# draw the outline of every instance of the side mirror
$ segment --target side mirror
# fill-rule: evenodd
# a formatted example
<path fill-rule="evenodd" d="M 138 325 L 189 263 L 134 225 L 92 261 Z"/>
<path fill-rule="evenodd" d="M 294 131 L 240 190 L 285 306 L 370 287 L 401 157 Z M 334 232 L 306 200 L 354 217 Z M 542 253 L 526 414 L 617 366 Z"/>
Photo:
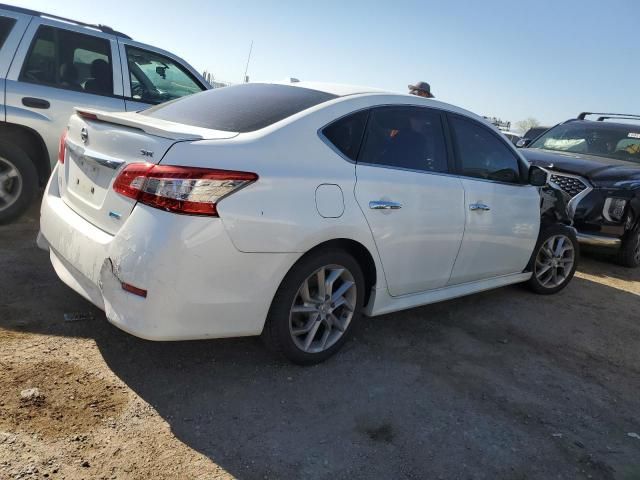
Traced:
<path fill-rule="evenodd" d="M 531 142 L 531 139 L 526 138 L 522 138 L 516 143 L 516 147 L 521 148 L 527 147 Z"/>
<path fill-rule="evenodd" d="M 531 165 L 529 171 L 529 184 L 534 186 L 541 187 L 547 185 L 547 179 L 548 175 L 546 171 L 541 168 L 537 166 Z"/>

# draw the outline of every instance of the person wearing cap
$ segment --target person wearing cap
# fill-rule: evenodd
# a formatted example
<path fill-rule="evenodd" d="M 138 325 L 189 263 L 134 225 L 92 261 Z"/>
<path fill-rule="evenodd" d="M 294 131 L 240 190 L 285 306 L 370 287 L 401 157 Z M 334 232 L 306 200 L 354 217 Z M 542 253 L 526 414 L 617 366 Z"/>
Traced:
<path fill-rule="evenodd" d="M 420 81 L 413 85 L 409 85 L 408 88 L 410 94 L 427 98 L 436 98 L 431 92 L 430 85 L 426 82 Z"/>

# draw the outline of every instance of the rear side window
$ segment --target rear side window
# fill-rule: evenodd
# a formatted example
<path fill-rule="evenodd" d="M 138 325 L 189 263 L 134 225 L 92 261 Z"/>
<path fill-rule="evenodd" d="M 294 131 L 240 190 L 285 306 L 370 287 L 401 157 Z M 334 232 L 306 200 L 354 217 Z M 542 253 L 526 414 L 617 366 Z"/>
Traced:
<path fill-rule="evenodd" d="M 200 92 L 205 89 L 180 64 L 165 56 L 142 49 L 127 46 L 126 51 L 133 99 L 145 103 L 156 104 Z"/>
<path fill-rule="evenodd" d="M 3 46 L 5 41 L 14 25 L 16 20 L 11 18 L 0 16 L 0 49 Z"/>
<path fill-rule="evenodd" d="M 472 177 L 514 183 L 519 183 L 519 167 L 518 160 L 514 154 L 501 139 L 487 128 L 474 121 L 451 115 L 450 121 L 454 134 L 457 155 L 462 175 Z"/>
<path fill-rule="evenodd" d="M 20 81 L 47 85 L 67 89 L 102 95 L 113 95 L 113 75 L 110 44 L 106 39 L 48 26 L 40 26 L 33 40 L 20 76 Z"/>
<path fill-rule="evenodd" d="M 335 98 L 336 96 L 328 93 L 305 88 L 285 85 L 254 83 L 219 88 L 188 96 L 144 110 L 140 113 L 165 120 L 204 128 L 241 133 L 259 130 L 311 107 Z"/>
<path fill-rule="evenodd" d="M 446 172 L 448 168 L 445 141 L 440 113 L 423 107 L 381 107 L 371 111 L 367 126 L 367 131 L 358 162 L 363 163 L 431 172 Z"/>
<path fill-rule="evenodd" d="M 323 129 L 322 133 L 340 152 L 352 161 L 356 161 L 358 153 L 364 132 L 367 120 L 368 113 L 367 109 L 344 117 L 334 122 Z"/>

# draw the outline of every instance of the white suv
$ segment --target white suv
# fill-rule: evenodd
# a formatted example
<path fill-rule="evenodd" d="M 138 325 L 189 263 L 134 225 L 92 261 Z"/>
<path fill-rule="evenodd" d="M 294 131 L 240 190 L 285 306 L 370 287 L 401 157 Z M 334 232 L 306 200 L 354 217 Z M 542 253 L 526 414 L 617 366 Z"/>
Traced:
<path fill-rule="evenodd" d="M 0 120 L 0 223 L 10 221 L 26 209 L 36 194 L 39 185 L 44 185 L 56 160 L 59 138 L 75 105 L 118 111 L 136 111 L 148 106 L 210 88 L 209 84 L 185 61 L 168 52 L 135 42 L 129 37 L 103 25 L 91 25 L 26 9 L 0 4 L 0 82 L 2 86 L 0 107 L 2 116 Z"/>
<path fill-rule="evenodd" d="M 360 313 L 378 315 L 519 282 L 528 282 L 539 293 L 553 293 L 565 287 L 575 272 L 578 248 L 561 193 L 537 190 L 548 180 L 545 170 L 530 166 L 497 130 L 472 113 L 438 101 L 358 87 L 299 83 L 291 84 L 247 84 L 202 92 L 137 113 L 111 113 L 79 108 L 61 142 L 61 154 L 42 201 L 40 246 L 49 251 L 55 271 L 65 283 L 106 312 L 107 320 L 135 335 L 152 340 L 179 340 L 262 334 L 269 344 L 295 362 L 310 363 L 325 359 L 342 345 Z"/>

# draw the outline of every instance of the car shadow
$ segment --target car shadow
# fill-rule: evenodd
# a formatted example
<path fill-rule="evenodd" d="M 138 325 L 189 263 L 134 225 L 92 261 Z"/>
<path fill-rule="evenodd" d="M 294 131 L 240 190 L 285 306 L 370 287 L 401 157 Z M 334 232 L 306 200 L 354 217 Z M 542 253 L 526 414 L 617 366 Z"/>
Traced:
<path fill-rule="evenodd" d="M 618 432 L 639 432 L 640 350 L 639 295 L 579 277 L 559 295 L 540 297 L 516 286 L 362 321 L 343 351 L 323 364 L 302 369 L 272 356 L 255 338 L 157 344 L 132 337 L 107 323 L 102 313 L 59 282 L 48 264 L 47 254 L 21 240 L 21 235 L 0 237 L 0 265 L 13 276 L 1 284 L 0 327 L 13 331 L 92 338 L 109 368 L 164 419 L 179 440 L 239 478 L 454 478 L 530 478 L 573 477 L 577 468 L 598 478 L 613 478 L 611 473 L 638 464 L 640 447 Z M 64 321 L 64 313 L 85 313 L 80 321 Z M 617 454 L 602 453 L 605 445 Z"/>
<path fill-rule="evenodd" d="M 634 393 L 640 386 L 639 324 L 620 313 L 640 310 L 640 297 L 578 278 L 570 289 L 554 298 L 570 303 L 589 290 L 591 300 L 581 313 L 572 308 L 558 309 L 562 302 L 554 302 L 555 316 L 536 296 L 515 287 L 363 321 L 344 351 L 320 366 L 301 368 L 275 358 L 255 339 L 243 339 L 163 344 L 144 342 L 117 332 L 95 338 L 107 365 L 167 421 L 176 437 L 239 478 L 397 478 L 400 471 L 415 479 L 430 471 L 446 477 L 466 463 L 499 477 L 507 473 L 528 473 L 537 454 L 549 459 L 539 473 L 550 476 L 573 469 L 578 446 L 554 446 L 550 439 L 555 429 L 593 445 L 603 441 L 599 432 L 640 427 L 636 416 L 640 401 Z M 605 321 L 593 306 L 595 299 L 619 303 L 621 310 Z M 640 453 L 640 448 L 605 438 L 623 453 L 616 459 L 626 465 Z M 620 345 L 618 334 L 630 341 L 622 351 L 610 352 L 610 345 Z M 575 423 L 570 418 L 577 414 L 588 414 L 592 424 Z M 580 318 L 559 326 L 565 316 L 577 314 Z M 507 449 L 511 453 L 495 452 L 495 444 Z"/>
<path fill-rule="evenodd" d="M 581 255 L 580 271 L 584 273 L 604 278 L 612 278 L 630 282 L 640 282 L 640 267 L 636 268 L 630 268 L 621 266 L 616 263 L 614 257 L 605 253 L 593 251 L 583 251 Z"/>

